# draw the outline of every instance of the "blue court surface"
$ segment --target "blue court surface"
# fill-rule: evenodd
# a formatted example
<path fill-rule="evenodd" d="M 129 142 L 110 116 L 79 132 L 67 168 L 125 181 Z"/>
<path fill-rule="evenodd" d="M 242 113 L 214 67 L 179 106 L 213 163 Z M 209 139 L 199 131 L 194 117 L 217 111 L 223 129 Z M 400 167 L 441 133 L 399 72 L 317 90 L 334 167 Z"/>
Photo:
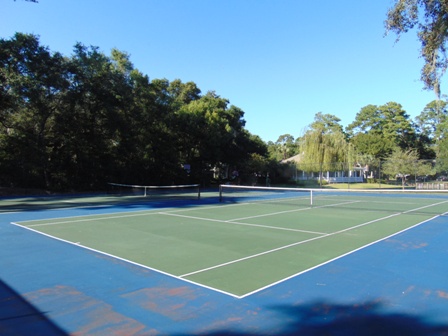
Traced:
<path fill-rule="evenodd" d="M 20 221 L 138 210 L 144 205 L 123 208 L 118 205 L 107 207 L 84 207 L 44 210 L 40 209 L 0 212 L 0 335 L 273 335 L 448 335 L 448 217 L 446 213 L 425 221 L 409 230 L 404 231 L 250 295 L 239 298 L 141 266 L 72 244 L 11 224 Z"/>

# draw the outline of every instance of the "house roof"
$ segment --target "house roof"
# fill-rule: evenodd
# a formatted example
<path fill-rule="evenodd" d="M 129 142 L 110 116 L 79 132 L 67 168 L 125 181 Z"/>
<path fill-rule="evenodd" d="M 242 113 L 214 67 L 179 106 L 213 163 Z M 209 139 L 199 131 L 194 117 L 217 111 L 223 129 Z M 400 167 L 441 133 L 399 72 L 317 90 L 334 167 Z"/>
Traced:
<path fill-rule="evenodd" d="M 287 159 L 282 160 L 281 163 L 300 163 L 302 155 L 303 154 L 298 154 L 296 155 L 291 157 Z"/>

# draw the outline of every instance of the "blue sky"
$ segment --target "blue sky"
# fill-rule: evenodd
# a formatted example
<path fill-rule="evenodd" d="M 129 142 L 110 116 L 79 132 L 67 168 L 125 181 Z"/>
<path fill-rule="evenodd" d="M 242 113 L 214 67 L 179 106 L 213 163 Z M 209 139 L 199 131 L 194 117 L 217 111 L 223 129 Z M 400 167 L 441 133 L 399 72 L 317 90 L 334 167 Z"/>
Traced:
<path fill-rule="evenodd" d="M 211 89 L 245 112 L 246 128 L 266 141 L 276 141 L 280 135 L 290 134 L 297 138 L 312 121 L 317 112 L 336 115 L 344 127 L 352 122 L 361 108 L 369 104 L 381 105 L 391 101 L 400 103 L 413 120 L 434 97 L 434 93 L 423 90 L 423 85 L 419 80 L 422 61 L 419 57 L 419 43 L 415 33 L 405 34 L 397 44 L 394 33 L 385 37 L 384 21 L 387 11 L 393 4 L 392 0 L 138 0 L 39 0 L 38 4 L 17 0 L 0 0 L 1 17 L 0 24 L 0 38 L 11 38 L 15 32 L 38 34 L 42 44 L 67 56 L 71 55 L 76 42 L 99 47 L 107 55 L 113 47 L 129 53 L 135 67 L 151 78 L 178 79 L 195 82 L 204 94 Z"/>

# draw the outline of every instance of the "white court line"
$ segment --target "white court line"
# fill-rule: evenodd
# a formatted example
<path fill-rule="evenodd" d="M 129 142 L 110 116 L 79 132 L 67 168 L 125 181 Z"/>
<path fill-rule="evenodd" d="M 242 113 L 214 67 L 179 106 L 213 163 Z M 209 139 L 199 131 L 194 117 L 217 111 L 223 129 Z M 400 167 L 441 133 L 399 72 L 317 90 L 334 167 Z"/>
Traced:
<path fill-rule="evenodd" d="M 281 230 L 299 232 L 315 234 L 320 235 L 326 235 L 327 233 L 311 231 L 295 229 L 290 228 L 278 227 L 263 225 L 256 224 L 244 223 L 235 222 L 234 220 L 221 220 L 205 218 L 177 214 L 171 213 L 166 213 L 160 212 L 159 214 L 184 218 L 204 221 L 211 222 L 216 222 L 229 224 L 234 225 L 248 226 L 264 228 L 277 230 Z"/>
<path fill-rule="evenodd" d="M 146 213 L 132 214 L 112 216 L 108 217 L 91 218 L 87 218 L 75 220 L 69 220 L 65 221 L 53 222 L 37 224 L 26 225 L 26 227 L 30 227 L 47 226 L 52 225 L 69 224 L 83 222 L 95 221 L 104 220 L 114 219 L 142 216 L 146 216 L 158 214 L 157 212 L 148 212 Z M 27 222 L 29 221 L 25 221 L 23 222 Z"/>
<path fill-rule="evenodd" d="M 82 206 L 84 205 L 68 207 L 54 208 L 45 208 L 45 211 L 61 211 L 59 210 L 65 211 L 75 209 L 86 209 L 109 206 L 111 206 L 107 204 L 103 204 L 105 205 L 88 205 Z M 23 213 L 28 211 L 23 209 L 21 210 L 16 210 L 10 211 L 0 212 L 0 215 L 6 214 L 10 215 L 9 214 Z"/>
<path fill-rule="evenodd" d="M 42 232 L 19 224 L 11 221 L 11 224 L 47 237 L 67 243 L 78 247 L 98 253 L 119 260 L 153 271 L 183 281 L 217 292 L 239 299 L 240 297 L 237 295 L 212 287 L 203 284 L 187 279 L 183 279 L 178 276 L 172 274 L 152 267 L 148 266 L 111 254 L 86 246 L 82 245 L 81 242 L 73 242 L 47 234 Z"/>
<path fill-rule="evenodd" d="M 278 230 L 284 230 L 288 231 L 308 233 L 320 235 L 325 235 L 329 233 L 321 232 L 288 228 L 271 226 L 265 225 L 255 224 L 236 222 L 238 221 L 262 217 L 277 215 L 285 213 L 295 212 L 327 207 L 336 206 L 347 204 L 355 203 L 360 201 L 351 201 L 337 204 L 329 205 L 314 207 L 310 207 L 291 210 L 284 211 L 265 214 L 247 217 L 228 220 L 221 220 L 206 218 L 191 216 L 176 214 L 169 212 L 160 212 L 160 214 L 164 214 L 168 215 L 173 216 L 198 220 L 224 223 L 237 225 L 258 227 L 271 229 Z M 250 202 L 245 204 L 251 204 Z"/>
<path fill-rule="evenodd" d="M 170 213 L 191 211 L 198 210 L 198 208 L 190 208 L 186 209 L 175 209 L 168 211 L 160 212 L 155 209 L 151 210 L 141 210 L 137 211 L 138 213 L 133 212 L 133 213 L 123 215 L 119 214 L 116 215 L 112 214 L 108 217 L 97 217 L 101 215 L 87 215 L 75 216 L 79 218 L 81 217 L 84 219 L 70 220 L 54 222 L 49 222 L 37 224 L 25 225 L 28 227 L 33 227 L 54 225 L 67 224 L 82 222 L 96 221 L 112 219 L 117 218 L 126 218 L 131 217 L 151 215 L 160 214 L 166 214 Z M 242 203 L 238 204 L 222 205 L 218 206 L 208 207 L 206 209 L 220 208 L 224 207 L 237 206 L 242 206 L 253 203 Z M 39 221 L 45 221 L 41 219 L 37 219 L 35 220 L 30 220 L 24 221 L 24 223 L 28 222 Z M 291 210 L 294 211 L 304 210 L 303 209 L 299 209 L 297 210 Z M 56 210 L 64 210 L 62 208 Z M 74 217 L 67 217 L 70 218 L 76 218 Z M 91 218 L 95 216 L 97 218 Z M 70 209 L 75 209 L 73 208 L 67 208 Z"/>
<path fill-rule="evenodd" d="M 131 217 L 152 215 L 173 213 L 178 212 L 184 212 L 189 211 L 198 210 L 198 208 L 190 208 L 186 209 L 172 209 L 174 210 L 160 212 L 158 209 L 146 210 L 140 210 L 130 213 L 124 214 L 117 214 L 111 213 L 109 217 L 98 217 L 102 215 L 83 215 L 71 217 L 61 217 L 61 219 L 70 218 L 81 218 L 83 219 L 69 220 L 54 222 L 49 222 L 37 224 L 25 225 L 28 227 L 33 227 L 53 225 L 68 224 L 82 222 L 96 221 L 112 219 L 119 218 L 126 218 Z M 237 206 L 248 205 L 246 204 L 234 204 L 230 205 L 227 205 L 208 207 L 206 209 L 214 208 L 218 208 L 232 206 Z M 21 222 L 24 223 L 37 221 L 41 222 L 46 220 L 44 219 L 36 219 L 32 220 L 28 220 Z M 52 220 L 57 219 L 56 217 Z M 68 209 L 73 209 L 72 207 Z"/>
<path fill-rule="evenodd" d="M 435 206 L 446 203 L 448 203 L 448 201 L 443 201 L 438 203 L 437 203 L 420 207 L 402 212 L 397 213 L 367 222 L 351 227 L 320 236 L 284 246 L 259 253 L 231 261 L 203 269 L 188 273 L 180 276 L 181 278 L 200 273 L 232 264 L 264 255 L 295 246 L 307 243 L 315 240 L 324 238 L 335 235 L 377 222 L 408 213 L 413 212 L 430 207 Z"/>
<path fill-rule="evenodd" d="M 84 219 L 65 221 L 53 222 L 31 225 L 25 225 L 28 227 L 52 225 L 64 224 L 71 223 L 102 220 L 107 219 L 122 218 L 160 214 L 159 209 L 153 209 L 149 210 L 145 209 L 146 210 L 141 210 L 133 211 L 124 215 L 120 212 L 121 213 L 109 213 L 110 217 L 98 217 L 99 215 L 90 215 L 92 214 L 67 217 L 52 218 L 51 220 L 59 219 L 76 218 L 82 218 Z M 183 209 L 178 209 L 170 208 L 173 210 L 165 211 L 163 213 L 180 212 L 184 212 L 198 210 L 198 208 L 194 207 L 193 208 Z M 248 203 L 244 204 L 232 204 L 215 206 L 207 207 L 207 209 L 238 206 L 242 206 Z M 51 219 L 32 219 L 21 222 L 24 223 L 39 221 L 40 222 Z M 78 207 L 72 207 L 68 208 L 53 209 L 56 210 L 60 210 L 75 209 Z M 14 212 L 12 212 L 0 213 L 1 214 L 10 214 Z M 94 207 L 102 207 L 105 205 L 100 205 L 98 206 L 91 206 Z M 17 213 L 21 213 L 19 210 Z"/>
<path fill-rule="evenodd" d="M 20 213 L 23 213 L 23 211 L 7 211 L 5 212 L 0 212 L 0 215 L 8 215 Z"/>
<path fill-rule="evenodd" d="M 362 201 L 349 201 L 341 203 L 328 205 L 326 205 L 309 207 L 283 211 L 270 213 L 266 214 L 258 215 L 247 217 L 234 219 L 235 221 L 240 220 L 250 219 L 264 217 L 282 214 L 284 213 L 297 212 L 301 211 L 310 210 L 321 208 L 331 207 L 344 205 L 349 204 L 357 203 Z M 234 220 L 229 220 L 232 221 Z"/>
<path fill-rule="evenodd" d="M 380 221 L 393 217 L 400 215 L 402 213 L 396 213 L 391 215 L 374 220 L 364 223 L 351 227 L 331 233 L 294 243 L 259 253 L 224 263 L 199 270 L 185 274 L 181 275 L 181 278 L 200 273 L 232 264 L 246 260 L 258 257 L 263 255 L 268 254 L 285 249 L 295 246 L 307 243 L 315 240 L 324 238 L 338 234 L 357 228 L 374 223 Z"/>
<path fill-rule="evenodd" d="M 387 204 L 398 204 L 405 205 L 420 204 L 417 202 L 402 202 L 396 201 L 392 202 L 383 200 L 384 201 L 376 201 L 370 200 L 367 198 L 372 196 L 363 196 L 359 198 L 360 203 L 361 202 L 368 203 Z M 333 201 L 340 200 L 336 198 L 332 198 L 335 196 L 316 196 L 314 197 L 320 199 L 324 198 L 327 200 Z M 428 200 L 428 198 L 420 198 L 417 199 L 423 200 Z M 416 198 L 411 198 L 415 200 Z M 375 197 L 378 198 L 378 196 Z M 353 197 L 355 196 L 350 196 Z"/>
<path fill-rule="evenodd" d="M 267 286 L 258 289 L 240 296 L 215 288 L 187 279 L 183 278 L 188 275 L 177 276 L 142 264 L 141 264 L 94 249 L 86 246 L 80 245 L 80 242 L 71 242 L 30 228 L 13 222 L 11 224 L 18 226 L 45 236 L 65 242 L 83 248 L 120 260 L 163 274 L 197 285 L 201 287 L 239 299 L 243 298 L 275 285 L 319 267 L 369 246 L 405 231 L 406 231 L 440 216 L 444 216 L 448 215 L 448 212 L 438 215 L 414 225 L 410 227 L 368 244 L 345 254 L 323 263 L 280 280 Z M 353 227 L 342 230 L 338 232 L 350 230 L 360 226 L 367 225 L 376 221 L 378 221 L 394 216 L 419 210 L 425 208 L 442 204 L 447 203 L 448 201 L 444 201 L 431 205 L 429 205 L 406 211 L 402 213 L 398 213 Z M 325 235 L 327 236 L 337 234 L 333 233 Z M 147 213 L 148 214 L 156 214 L 155 212 Z M 313 239 L 324 238 L 322 237 L 317 237 Z M 141 210 L 147 212 L 149 210 Z M 116 218 L 115 216 L 110 218 Z M 300 244 L 305 242 L 299 242 Z"/>
<path fill-rule="evenodd" d="M 406 214 L 408 213 L 417 211 L 423 209 L 428 208 L 434 206 L 440 205 L 441 204 L 448 203 L 448 201 L 442 201 L 437 203 L 424 206 L 414 209 L 408 210 L 401 213 Z"/>
<path fill-rule="evenodd" d="M 265 286 L 257 289 L 253 291 L 240 296 L 237 298 L 241 299 L 257 293 L 274 286 L 296 277 L 313 270 L 325 265 L 342 258 L 356 252 L 387 239 L 416 227 L 432 220 L 440 216 L 446 215 L 447 213 L 435 216 L 400 231 L 394 233 L 388 236 L 384 237 L 372 242 L 353 250 L 334 258 L 312 267 L 308 269 L 304 270 L 292 275 Z"/>

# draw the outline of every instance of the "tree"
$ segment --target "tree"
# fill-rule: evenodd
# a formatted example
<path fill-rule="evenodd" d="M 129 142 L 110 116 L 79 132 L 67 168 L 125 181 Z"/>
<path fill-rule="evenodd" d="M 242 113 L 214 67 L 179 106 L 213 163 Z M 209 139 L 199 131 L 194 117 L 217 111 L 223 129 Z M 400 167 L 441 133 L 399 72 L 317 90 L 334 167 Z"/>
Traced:
<path fill-rule="evenodd" d="M 401 34 L 406 33 L 411 29 L 416 28 L 418 37 L 421 43 L 421 56 L 424 60 L 424 65 L 421 71 L 421 77 L 426 89 L 434 90 L 437 99 L 440 99 L 440 79 L 447 69 L 448 63 L 446 52 L 446 45 L 448 38 L 448 4 L 446 0 L 395 0 L 395 5 L 387 12 L 386 27 L 386 31 L 392 31 L 396 33 L 399 39 Z"/>
<path fill-rule="evenodd" d="M 419 142 L 421 145 L 420 156 L 429 159 L 438 159 L 441 154 L 443 140 L 446 135 L 446 128 L 445 123 L 448 119 L 447 102 L 440 100 L 434 100 L 426 105 L 423 111 L 416 118 L 416 122 L 419 132 Z"/>
<path fill-rule="evenodd" d="M 419 127 L 421 132 L 428 137 L 435 140 L 436 142 L 442 139 L 442 136 L 444 129 L 442 125 L 448 118 L 448 111 L 447 107 L 448 103 L 444 101 L 440 100 L 434 100 L 426 105 L 424 109 L 416 119 L 417 124 Z"/>
<path fill-rule="evenodd" d="M 323 171 L 327 170 L 331 171 L 342 167 L 335 167 L 333 163 L 340 162 L 345 162 L 347 158 L 347 144 L 345 135 L 342 131 L 342 127 L 339 123 L 340 119 L 332 115 L 319 113 L 315 115 L 314 121 L 301 139 L 300 152 L 302 155 L 299 166 L 302 170 L 310 172 L 318 170 L 320 174 L 319 175 L 320 184 L 322 184 Z"/>
<path fill-rule="evenodd" d="M 356 115 L 355 119 L 352 123 L 347 126 L 346 130 L 351 134 L 356 133 L 367 133 L 370 131 L 381 130 L 382 118 L 378 106 L 374 105 L 367 105 L 360 110 Z"/>
<path fill-rule="evenodd" d="M 118 162 L 125 158 L 119 153 L 127 153 L 122 148 L 128 146 L 128 142 L 133 130 L 128 128 L 129 124 L 127 111 L 132 104 L 132 89 L 130 85 L 129 73 L 131 65 L 126 65 L 126 56 L 116 51 L 114 55 L 115 59 L 108 57 L 96 47 L 87 47 L 78 42 L 74 48 L 74 53 L 70 60 L 71 78 L 70 92 L 67 98 L 67 105 L 60 117 L 58 124 L 62 143 L 59 155 L 65 157 L 67 163 L 63 169 L 71 174 L 72 178 L 85 188 L 92 188 L 105 184 L 106 181 L 114 179 L 120 166 Z"/>
<path fill-rule="evenodd" d="M 419 160 L 417 151 L 413 149 L 403 150 L 399 148 L 395 148 L 393 152 L 386 159 L 382 166 L 383 172 L 389 175 L 400 177 L 402 182 L 402 187 L 404 188 L 408 176 L 413 175 L 415 176 L 420 175 L 431 175 L 434 173 L 431 164 L 427 162 Z"/>
<path fill-rule="evenodd" d="M 380 113 L 383 118 L 382 131 L 386 141 L 389 141 L 397 145 L 401 148 L 409 148 L 413 146 L 415 139 L 415 128 L 410 119 L 409 116 L 400 104 L 394 102 L 390 102 L 386 104 L 379 107 Z"/>
<path fill-rule="evenodd" d="M 175 104 L 176 103 L 178 108 L 183 105 L 188 104 L 192 101 L 197 100 L 201 97 L 201 91 L 194 82 L 190 82 L 184 83 L 181 80 L 177 79 L 169 83 L 168 92 L 173 99 Z"/>
<path fill-rule="evenodd" d="M 40 45 L 38 36 L 16 33 L 11 40 L 0 39 L 0 79 L 1 83 L 0 94 L 0 119 L 1 127 L 3 167 L 7 170 L 2 175 L 15 181 L 37 187 L 49 187 L 52 182 L 52 166 L 56 163 L 54 155 L 58 140 L 55 124 L 57 116 L 62 107 L 69 85 L 66 60 L 58 53 L 51 53 L 47 48 Z"/>
<path fill-rule="evenodd" d="M 279 161 L 284 160 L 296 154 L 297 150 L 297 147 L 294 140 L 293 136 L 289 134 L 285 134 L 280 136 L 275 143 L 271 142 L 268 144 L 270 153 L 270 157 L 274 160 Z"/>
<path fill-rule="evenodd" d="M 319 129 L 324 130 L 325 133 L 336 133 L 338 132 L 343 133 L 343 129 L 341 125 L 340 124 L 341 119 L 333 115 L 329 114 L 324 114 L 321 112 L 319 112 L 315 115 L 313 123 L 309 126 L 313 129 Z"/>
<path fill-rule="evenodd" d="M 244 118 L 244 112 L 239 108 L 229 104 L 228 100 L 220 97 L 214 92 L 209 92 L 200 98 L 183 105 L 176 113 L 178 126 L 179 137 L 182 141 L 180 148 L 185 162 L 190 164 L 195 174 L 200 175 L 214 167 L 219 167 L 222 165 L 235 165 L 246 154 L 240 150 L 240 144 L 246 133 L 242 132 L 245 123 Z"/>
<path fill-rule="evenodd" d="M 17 33 L 11 40 L 0 39 L 0 182 L 11 185 L 63 190 L 82 190 L 103 188 L 110 181 L 137 184 L 165 184 L 207 181 L 208 177 L 204 173 L 215 167 L 243 167 L 249 164 L 254 154 L 267 158 L 266 145 L 257 137 L 245 130 L 244 112 L 212 91 L 203 95 L 194 82 L 182 83 L 179 79 L 171 82 L 165 79 L 152 79 L 135 69 L 127 53 L 114 49 L 108 57 L 96 47 L 87 47 L 79 43 L 75 45 L 72 57 L 50 52 L 48 48 L 41 46 L 36 36 Z M 181 166 L 187 163 L 192 164 L 194 175 L 188 176 Z"/>
<path fill-rule="evenodd" d="M 381 133 L 375 132 L 369 132 L 367 133 L 357 133 L 350 138 L 350 142 L 355 148 L 356 152 L 371 156 L 377 159 L 387 156 L 387 154 L 391 152 L 392 148 L 391 144 L 386 143 L 382 137 Z"/>
<path fill-rule="evenodd" d="M 448 131 L 446 131 L 447 134 L 442 138 L 438 145 L 437 151 L 436 168 L 437 172 L 441 172 L 448 173 Z M 446 129 L 448 130 L 448 122 L 445 122 Z"/>
<path fill-rule="evenodd" d="M 380 106 L 372 105 L 368 105 L 362 108 L 357 114 L 354 122 L 348 125 L 346 129 L 350 137 L 350 141 L 355 147 L 358 152 L 371 155 L 377 158 L 383 158 L 390 154 L 396 146 L 404 149 L 415 146 L 416 142 L 416 136 L 415 127 L 409 118 L 409 115 L 405 112 L 400 104 L 394 102 L 390 102 Z"/>

